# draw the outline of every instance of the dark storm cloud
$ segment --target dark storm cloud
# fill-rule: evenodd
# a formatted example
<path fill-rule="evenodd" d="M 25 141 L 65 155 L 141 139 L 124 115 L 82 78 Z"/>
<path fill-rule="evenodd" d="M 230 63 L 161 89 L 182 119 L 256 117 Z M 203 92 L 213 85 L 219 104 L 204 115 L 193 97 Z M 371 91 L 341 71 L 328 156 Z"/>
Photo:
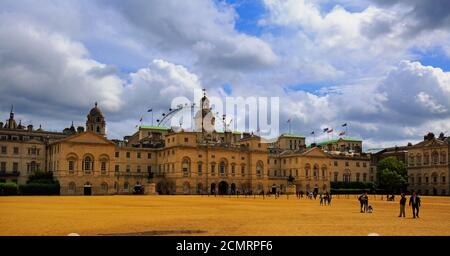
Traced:
<path fill-rule="evenodd" d="M 401 17 L 407 29 L 405 34 L 412 36 L 428 30 L 433 30 L 438 29 L 449 30 L 450 24 L 450 1 L 446 0 L 371 0 L 376 4 L 384 8 L 396 7 L 405 11 Z"/>

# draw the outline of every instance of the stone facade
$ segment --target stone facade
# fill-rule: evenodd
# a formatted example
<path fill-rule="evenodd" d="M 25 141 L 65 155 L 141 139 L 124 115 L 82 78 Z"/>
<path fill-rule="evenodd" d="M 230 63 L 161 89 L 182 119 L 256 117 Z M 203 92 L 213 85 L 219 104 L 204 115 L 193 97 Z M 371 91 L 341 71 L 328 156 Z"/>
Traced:
<path fill-rule="evenodd" d="M 431 195 L 448 195 L 450 191 L 450 184 L 448 180 L 450 172 L 448 158 L 449 160 L 449 142 L 450 138 L 445 138 L 442 133 L 439 138 L 435 138 L 434 134 L 430 133 L 425 136 L 423 141 L 409 147 L 408 152 L 408 163 L 407 167 L 408 171 L 408 179 L 409 185 L 408 189 L 416 191 L 420 194 Z"/>

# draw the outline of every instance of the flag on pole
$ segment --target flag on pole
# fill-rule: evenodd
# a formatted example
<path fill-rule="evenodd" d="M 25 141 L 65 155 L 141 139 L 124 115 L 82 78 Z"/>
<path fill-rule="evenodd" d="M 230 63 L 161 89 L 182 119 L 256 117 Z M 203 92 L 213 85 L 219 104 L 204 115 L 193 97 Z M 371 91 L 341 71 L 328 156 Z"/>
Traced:
<path fill-rule="evenodd" d="M 143 120 L 143 117 L 141 115 L 140 122 L 144 121 Z"/>
<path fill-rule="evenodd" d="M 327 128 L 323 129 L 323 132 L 327 132 L 329 129 L 330 128 Z"/>
<path fill-rule="evenodd" d="M 287 121 L 287 123 L 290 123 L 291 121 L 290 117 Z"/>
<path fill-rule="evenodd" d="M 333 129 L 329 129 L 328 131 L 327 129 L 327 133 L 332 133 L 333 131 Z"/>
<path fill-rule="evenodd" d="M 343 126 L 341 127 L 346 127 L 347 125 L 347 123 L 345 123 L 341 125 Z"/>
<path fill-rule="evenodd" d="M 152 108 L 151 108 L 146 111 L 148 112 L 152 112 Z"/>
<path fill-rule="evenodd" d="M 315 131 L 313 131 L 312 130 L 311 135 L 314 135 L 315 133 Z"/>
<path fill-rule="evenodd" d="M 345 131 L 341 132 L 340 131 L 339 136 L 341 136 L 345 135 Z"/>

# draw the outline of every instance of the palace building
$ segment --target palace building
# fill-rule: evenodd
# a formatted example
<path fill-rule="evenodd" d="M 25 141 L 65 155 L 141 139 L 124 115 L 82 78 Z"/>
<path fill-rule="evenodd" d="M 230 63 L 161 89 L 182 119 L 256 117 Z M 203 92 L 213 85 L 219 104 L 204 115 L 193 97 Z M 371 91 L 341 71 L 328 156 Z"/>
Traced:
<path fill-rule="evenodd" d="M 255 134 L 226 131 L 220 132 L 210 128 L 214 126 L 215 119 L 212 115 L 208 100 L 205 94 L 200 103 L 201 108 L 195 116 L 196 128 L 191 131 L 179 130 L 157 126 L 140 126 L 135 133 L 120 140 L 108 140 L 106 132 L 106 119 L 97 103 L 88 113 L 85 127 L 75 128 L 73 124 L 61 132 L 44 131 L 41 126 L 35 130 L 31 124 L 25 127 L 20 122 L 16 123 L 12 109 L 8 120 L 4 123 L 0 122 L 0 182 L 26 183 L 30 175 L 36 171 L 51 171 L 60 184 L 60 195 L 101 195 L 130 194 L 138 192 L 165 194 L 224 194 L 273 192 L 278 191 L 289 193 L 313 191 L 320 192 L 330 191 L 330 182 L 376 182 L 373 157 L 382 155 L 362 153 L 362 140 L 341 138 L 307 146 L 304 136 L 293 134 L 282 134 L 273 142 L 267 142 Z M 449 194 L 448 139 L 429 136 L 422 142 L 407 148 L 410 161 L 403 159 L 408 167 L 410 187 L 423 193 Z"/>

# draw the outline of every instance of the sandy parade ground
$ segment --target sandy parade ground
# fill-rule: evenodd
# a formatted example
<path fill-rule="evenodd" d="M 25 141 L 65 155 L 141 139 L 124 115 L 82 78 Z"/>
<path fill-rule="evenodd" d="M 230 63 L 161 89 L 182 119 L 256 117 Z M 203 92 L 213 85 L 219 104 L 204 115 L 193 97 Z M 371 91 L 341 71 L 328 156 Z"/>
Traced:
<path fill-rule="evenodd" d="M 450 197 L 422 197 L 422 205 L 419 219 L 412 219 L 411 207 L 407 207 L 406 218 L 399 218 L 398 196 L 395 202 L 389 202 L 379 196 L 370 196 L 369 204 L 374 208 L 374 213 L 360 213 L 356 196 L 334 196 L 331 206 L 319 206 L 319 199 L 313 200 L 285 195 L 279 198 L 269 197 L 217 196 L 87 196 L 25 196 L 0 197 L 0 235 L 66 235 L 73 233 L 81 235 L 223 235 L 291 235 L 300 236 L 337 235 L 366 236 L 373 233 L 383 236 L 403 235 L 410 236 L 419 236 L 450 235 Z"/>

